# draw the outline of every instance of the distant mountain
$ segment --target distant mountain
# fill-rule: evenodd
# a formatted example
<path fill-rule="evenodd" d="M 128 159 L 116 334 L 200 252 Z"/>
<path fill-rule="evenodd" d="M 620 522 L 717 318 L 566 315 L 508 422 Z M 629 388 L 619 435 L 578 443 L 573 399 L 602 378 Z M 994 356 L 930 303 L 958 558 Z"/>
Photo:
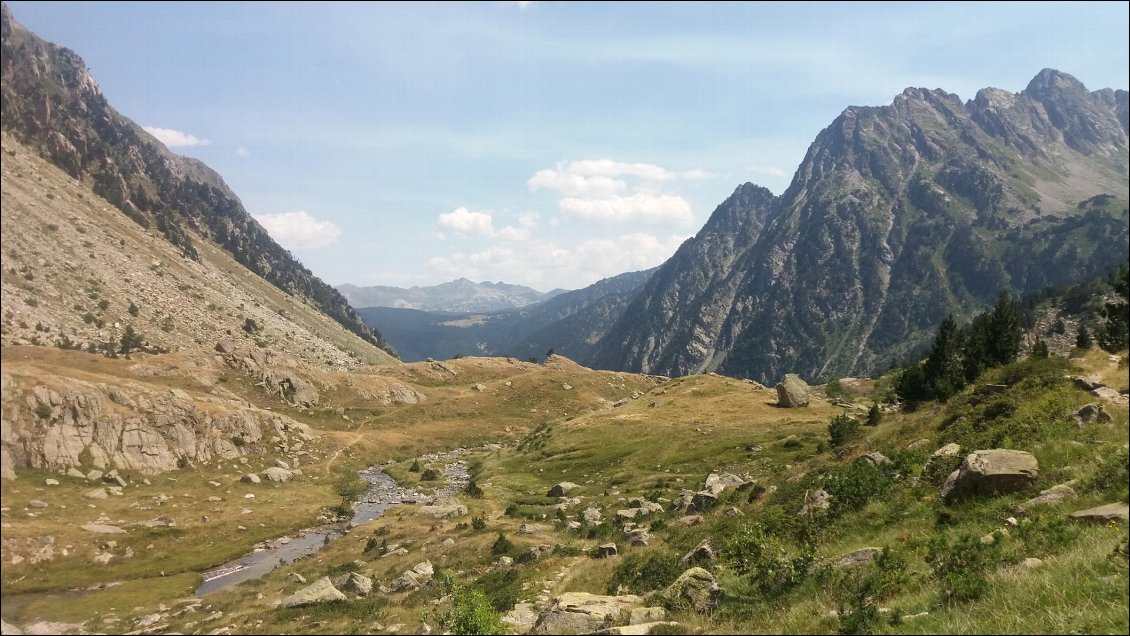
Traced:
<path fill-rule="evenodd" d="M 378 331 L 363 323 L 342 295 L 313 274 L 273 240 L 249 214 L 218 174 L 197 160 L 175 154 L 108 103 L 80 57 L 71 50 L 43 41 L 14 20 L 6 3 L 2 8 L 2 52 L 0 98 L 3 131 L 20 149 L 10 148 L 9 153 L 32 151 L 116 209 L 143 230 L 154 230 L 174 247 L 180 258 L 204 265 L 211 245 L 223 250 L 240 265 L 299 302 L 314 307 L 363 340 L 392 353 Z M 31 176 L 14 172 L 6 175 L 16 183 Z M 6 198 L 4 212 L 7 221 L 10 209 Z M 122 248 L 134 248 L 123 239 Z M 4 230 L 5 248 L 10 236 Z M 173 309 L 187 309 L 173 302 Z"/>
<path fill-rule="evenodd" d="M 445 359 L 459 355 L 502 355 L 522 358 L 543 357 L 550 348 L 585 365 L 593 358 L 594 346 L 620 316 L 654 270 L 628 273 L 602 280 L 583 289 L 560 293 L 543 302 L 518 309 L 494 312 L 439 313 L 402 308 L 380 307 L 360 308 L 358 312 L 365 321 L 380 325 L 383 332 L 405 361 L 414 361 L 429 358 Z"/>
<path fill-rule="evenodd" d="M 948 312 L 967 317 L 990 304 L 1002 288 L 1023 294 L 1050 285 L 1064 285 L 1099 274 L 1128 260 L 1128 91 L 1107 89 L 1091 92 L 1070 75 L 1046 68 L 1021 93 L 985 88 L 967 103 L 942 90 L 906 89 L 889 107 L 848 107 L 811 145 L 788 190 L 777 198 L 747 183 L 713 213 L 705 228 L 662 266 L 598 345 L 594 364 L 603 368 L 677 375 L 711 370 L 773 383 L 788 371 L 813 379 L 878 372 L 921 346 Z"/>
<path fill-rule="evenodd" d="M 487 281 L 476 283 L 465 278 L 460 278 L 453 281 L 433 286 L 415 286 L 408 289 L 388 286 L 371 286 L 361 287 L 349 284 L 338 285 L 337 289 L 354 308 L 373 307 L 387 307 L 436 312 L 493 312 L 524 307 L 549 299 L 566 291 L 558 289 L 545 293 L 523 286 L 500 282 L 494 283 Z"/>

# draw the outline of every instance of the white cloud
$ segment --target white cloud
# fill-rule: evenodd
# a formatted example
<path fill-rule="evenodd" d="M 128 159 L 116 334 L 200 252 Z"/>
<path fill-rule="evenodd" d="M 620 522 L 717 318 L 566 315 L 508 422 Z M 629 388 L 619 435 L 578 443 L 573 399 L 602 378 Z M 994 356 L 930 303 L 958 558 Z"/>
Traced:
<path fill-rule="evenodd" d="M 430 258 L 429 263 L 431 269 L 444 277 L 454 278 L 462 276 L 477 280 L 502 280 L 543 289 L 584 286 L 606 277 L 656 266 L 671 256 L 687 237 L 674 235 L 664 240 L 648 233 L 633 233 L 611 238 L 587 239 L 571 247 L 544 240 L 521 241 L 513 245 L 493 245 L 478 252 L 461 252 Z"/>
<path fill-rule="evenodd" d="M 760 166 L 754 165 L 749 168 L 750 172 L 757 175 L 762 175 L 779 178 L 786 178 L 788 175 L 784 169 L 774 166 Z"/>
<path fill-rule="evenodd" d="M 292 250 L 304 250 L 325 247 L 334 243 L 340 237 L 341 229 L 332 222 L 315 218 L 304 211 L 271 214 L 253 214 L 254 218 L 265 228 L 272 238 L 285 248 Z"/>
<path fill-rule="evenodd" d="M 459 207 L 455 211 L 439 214 L 437 224 L 441 232 L 448 231 L 464 235 L 477 235 L 492 236 L 494 231 L 491 213 L 471 211 L 464 207 Z"/>
<path fill-rule="evenodd" d="M 178 130 L 158 127 L 143 127 L 143 129 L 156 138 L 169 148 L 180 147 L 189 147 L 210 145 L 210 141 Z"/>
<path fill-rule="evenodd" d="M 653 164 L 619 162 L 608 159 L 561 161 L 554 168 L 539 170 L 526 182 L 531 192 L 545 189 L 558 192 L 561 196 L 559 207 L 564 214 L 588 220 L 622 222 L 640 221 L 657 223 L 672 222 L 683 224 L 692 223 L 694 218 L 690 203 L 681 196 L 662 191 L 667 185 L 679 180 L 700 180 L 713 177 L 710 173 L 698 169 L 681 172 L 671 171 Z"/>
<path fill-rule="evenodd" d="M 236 147 L 235 154 L 238 156 L 243 157 L 247 157 L 251 154 L 249 150 L 242 146 Z"/>
<path fill-rule="evenodd" d="M 519 216 L 515 225 L 506 226 L 497 232 L 497 237 L 506 240 L 529 240 L 537 223 L 537 213 L 526 213 Z"/>

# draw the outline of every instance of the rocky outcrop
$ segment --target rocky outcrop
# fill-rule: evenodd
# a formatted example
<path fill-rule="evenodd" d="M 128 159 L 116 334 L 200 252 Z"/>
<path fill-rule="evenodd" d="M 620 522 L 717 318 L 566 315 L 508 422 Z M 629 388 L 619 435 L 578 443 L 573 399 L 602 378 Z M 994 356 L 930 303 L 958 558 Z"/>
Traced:
<path fill-rule="evenodd" d="M 229 365 L 238 369 L 250 377 L 268 392 L 274 394 L 295 405 L 306 407 L 316 406 L 319 402 L 319 393 L 312 382 L 300 375 L 295 369 L 283 366 L 279 356 L 271 351 L 258 348 L 233 348 L 231 352 L 222 354 Z M 217 351 L 230 348 L 222 341 L 216 345 Z"/>
<path fill-rule="evenodd" d="M 723 592 L 711 573 L 700 567 L 692 567 L 684 572 L 667 588 L 660 595 L 666 602 L 676 607 L 683 607 L 698 612 L 707 612 L 716 608 Z"/>
<path fill-rule="evenodd" d="M 1042 491 L 1036 496 L 1024 502 L 1017 507 L 1017 512 L 1026 512 L 1034 507 L 1052 505 L 1065 500 L 1075 498 L 1077 495 L 1073 488 L 1067 484 L 1060 484 Z"/>
<path fill-rule="evenodd" d="M 348 598 L 333 585 L 329 577 L 322 577 L 310 585 L 283 599 L 279 604 L 283 607 L 297 607 L 333 601 L 344 601 Z"/>
<path fill-rule="evenodd" d="M 421 506 L 417 512 L 421 515 L 442 519 L 467 515 L 467 507 L 454 499 L 442 499 L 428 505 Z"/>
<path fill-rule="evenodd" d="M 434 573 L 434 569 L 430 561 L 425 561 L 417 564 L 410 569 L 405 571 L 401 576 L 393 580 L 388 587 L 389 593 L 396 593 L 418 589 L 420 587 L 431 580 Z"/>
<path fill-rule="evenodd" d="M 1108 424 L 1112 422 L 1112 418 L 1101 403 L 1093 402 L 1082 406 L 1070 415 L 1079 427 L 1090 424 Z"/>
<path fill-rule="evenodd" d="M 132 385 L 113 386 L 69 378 L 65 386 L 38 384 L 6 376 L 0 404 L 4 416 L 1 443 L 13 466 L 63 471 L 76 467 L 114 468 L 148 474 L 177 469 L 190 463 L 241 457 L 252 446 L 270 437 L 307 441 L 313 437 L 309 427 L 282 415 L 251 407 L 245 402 L 208 395 L 195 397 L 182 390 L 154 390 Z"/>
<path fill-rule="evenodd" d="M 642 606 L 642 599 L 636 595 L 613 596 L 603 596 L 577 592 L 563 594 L 555 598 L 550 606 L 539 617 L 530 634 L 584 634 L 595 633 L 600 630 L 627 623 L 632 610 Z"/>
<path fill-rule="evenodd" d="M 551 487 L 547 494 L 550 497 L 564 497 L 570 491 L 578 487 L 578 485 L 574 483 L 565 481 L 567 482 L 561 482 Z"/>
<path fill-rule="evenodd" d="M 977 450 L 967 456 L 959 469 L 951 474 L 941 488 L 941 498 L 949 504 L 969 495 L 994 495 L 1016 492 L 1025 488 L 1034 483 L 1040 473 L 1037 459 L 1029 452 L 1003 449 Z"/>
<path fill-rule="evenodd" d="M 1083 510 L 1076 511 L 1071 514 L 1071 518 L 1075 520 L 1098 523 L 1111 523 L 1115 522 L 1126 524 L 1130 519 L 1130 506 L 1123 502 L 1117 502 Z"/>
<path fill-rule="evenodd" d="M 798 408 L 808 406 L 811 398 L 811 392 L 809 386 L 798 375 L 789 373 L 785 375 L 781 382 L 777 384 L 775 388 L 778 396 L 778 405 L 785 408 Z"/>

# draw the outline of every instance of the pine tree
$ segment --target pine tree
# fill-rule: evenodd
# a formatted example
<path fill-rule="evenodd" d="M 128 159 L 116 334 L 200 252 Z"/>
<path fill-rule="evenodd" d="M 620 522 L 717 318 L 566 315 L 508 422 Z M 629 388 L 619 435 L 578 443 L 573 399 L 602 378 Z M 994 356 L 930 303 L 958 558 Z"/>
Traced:
<path fill-rule="evenodd" d="M 1049 352 L 1047 344 L 1042 338 L 1037 338 L 1032 348 L 1030 357 L 1036 359 L 1047 359 L 1049 356 Z"/>
<path fill-rule="evenodd" d="M 1106 319 L 1098 334 L 1098 340 L 1101 347 L 1106 350 L 1113 353 L 1125 349 L 1130 342 L 1130 282 L 1127 268 L 1124 263 L 1116 273 L 1112 273 L 1110 281 L 1116 292 L 1122 298 L 1118 301 L 1105 303 L 1102 313 Z"/>
<path fill-rule="evenodd" d="M 1085 326 L 1080 326 L 1080 328 L 1076 340 L 1076 347 L 1080 349 L 1087 350 L 1092 347 L 1092 339 L 1088 331 Z"/>
<path fill-rule="evenodd" d="M 998 301 L 991 314 L 988 327 L 987 352 L 987 366 L 998 366 L 1013 363 L 1017 358 L 1021 336 L 1021 328 L 1016 304 L 1012 300 L 1007 290 L 1001 292 Z"/>
<path fill-rule="evenodd" d="M 932 398 L 944 401 L 965 387 L 965 379 L 962 361 L 962 335 L 953 316 L 949 315 L 940 326 L 929 356 L 924 366 L 928 391 Z"/>

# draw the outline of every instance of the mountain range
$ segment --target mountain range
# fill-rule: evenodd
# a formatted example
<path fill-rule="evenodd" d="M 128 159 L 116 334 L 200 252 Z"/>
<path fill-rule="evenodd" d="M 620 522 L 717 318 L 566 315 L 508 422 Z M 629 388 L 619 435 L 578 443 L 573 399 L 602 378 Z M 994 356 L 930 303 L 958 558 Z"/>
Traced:
<path fill-rule="evenodd" d="M 414 286 L 408 289 L 390 286 L 357 286 L 350 284 L 338 285 L 337 289 L 354 308 L 377 307 L 387 307 L 436 312 L 490 312 L 523 307 L 549 299 L 565 291 L 560 289 L 542 292 L 523 286 L 498 282 L 494 283 L 487 281 L 476 283 L 464 278 L 433 286 Z"/>

